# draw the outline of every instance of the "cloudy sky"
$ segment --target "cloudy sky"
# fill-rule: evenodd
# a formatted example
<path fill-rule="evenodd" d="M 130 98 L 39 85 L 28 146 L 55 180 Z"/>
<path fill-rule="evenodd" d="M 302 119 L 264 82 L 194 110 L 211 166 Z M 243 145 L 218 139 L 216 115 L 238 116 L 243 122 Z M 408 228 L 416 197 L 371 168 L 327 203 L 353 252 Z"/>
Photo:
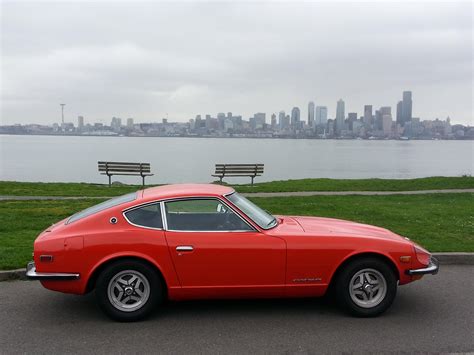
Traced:
<path fill-rule="evenodd" d="M 395 107 L 404 90 L 413 90 L 413 115 L 426 119 L 450 117 L 456 123 L 473 124 L 473 51 L 472 2 L 377 2 L 344 3 L 338 2 L 149 2 L 126 1 L 48 2 L 1 1 L 1 124 L 24 123 L 51 123 L 60 121 L 60 103 L 66 103 L 66 121 L 76 121 L 78 115 L 84 115 L 86 122 L 109 122 L 112 116 L 135 118 L 136 122 L 156 121 L 168 115 L 170 120 L 185 121 L 195 116 L 230 111 L 248 118 L 256 112 L 272 113 L 298 106 L 306 118 L 308 100 L 328 107 L 330 117 L 335 115 L 336 101 L 342 97 L 346 102 L 346 112 L 362 113 L 364 104 Z"/>

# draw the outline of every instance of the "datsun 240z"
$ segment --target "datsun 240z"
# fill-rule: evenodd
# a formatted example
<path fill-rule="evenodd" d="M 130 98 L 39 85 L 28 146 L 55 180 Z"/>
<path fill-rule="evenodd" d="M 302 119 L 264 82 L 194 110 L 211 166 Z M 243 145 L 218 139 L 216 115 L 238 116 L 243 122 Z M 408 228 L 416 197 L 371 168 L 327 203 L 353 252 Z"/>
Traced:
<path fill-rule="evenodd" d="M 155 187 L 118 197 L 89 208 L 53 225 L 38 236 L 34 244 L 34 260 L 27 265 L 27 278 L 40 280 L 45 288 L 66 293 L 85 294 L 94 290 L 101 309 L 111 318 L 121 321 L 133 321 L 148 316 L 164 299 L 179 300 L 220 298 L 309 297 L 323 296 L 330 288 L 344 308 L 354 315 L 365 317 L 380 315 L 391 305 L 396 295 L 397 287 L 419 279 L 425 274 L 437 274 L 438 263 L 429 252 L 406 238 L 382 228 L 335 219 L 312 217 L 274 216 L 263 210 L 229 187 L 217 185 L 188 184 Z"/>

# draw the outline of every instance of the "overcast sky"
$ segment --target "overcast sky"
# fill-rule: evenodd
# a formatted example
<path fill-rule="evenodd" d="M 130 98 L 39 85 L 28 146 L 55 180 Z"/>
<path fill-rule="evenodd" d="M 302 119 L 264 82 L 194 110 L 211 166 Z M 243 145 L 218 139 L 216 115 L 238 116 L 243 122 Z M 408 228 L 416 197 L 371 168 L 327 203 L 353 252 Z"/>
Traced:
<path fill-rule="evenodd" d="M 195 116 L 229 111 L 247 118 L 257 112 L 272 113 L 298 106 L 306 119 L 308 100 L 328 107 L 330 117 L 335 116 L 336 102 L 341 97 L 346 103 L 346 112 L 363 113 L 363 105 L 392 106 L 392 115 L 403 90 L 413 90 L 413 115 L 422 119 L 451 118 L 454 123 L 473 124 L 473 51 L 472 2 L 455 3 L 423 2 L 372 3 L 244 2 L 117 2 L 113 1 L 77 2 L 22 2 L 3 1 L 1 7 L 1 85 L 1 124 L 24 123 L 51 123 L 60 121 L 60 103 L 65 103 L 66 121 L 77 122 L 77 115 L 83 115 L 86 122 L 110 122 L 111 117 L 134 118 L 136 122 L 156 121 L 168 116 L 170 120 L 186 121 Z"/>

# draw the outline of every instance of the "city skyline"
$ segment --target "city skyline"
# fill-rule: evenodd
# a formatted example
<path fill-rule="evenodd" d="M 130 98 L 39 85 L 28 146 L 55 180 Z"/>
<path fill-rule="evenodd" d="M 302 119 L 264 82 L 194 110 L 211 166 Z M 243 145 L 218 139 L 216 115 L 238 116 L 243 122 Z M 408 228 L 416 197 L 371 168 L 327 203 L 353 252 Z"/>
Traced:
<path fill-rule="evenodd" d="M 57 121 L 59 103 L 65 103 L 65 119 L 71 121 L 81 114 L 86 121 L 109 120 L 110 116 L 134 117 L 137 122 L 147 122 L 167 117 L 183 123 L 196 114 L 233 111 L 250 118 L 255 112 L 277 113 L 283 109 L 289 113 L 293 107 L 299 107 L 303 119 L 309 101 L 328 106 L 328 117 L 334 117 L 335 102 L 342 97 L 348 110 L 361 111 L 364 105 L 391 106 L 394 114 L 400 91 L 408 88 L 417 93 L 414 115 L 430 120 L 449 117 L 456 123 L 472 126 L 472 4 L 461 2 L 420 4 L 408 2 L 386 3 L 221 3 L 120 3 L 113 6 L 106 2 L 81 3 L 46 3 L 2 2 L 2 61 L 1 124 L 28 123 L 50 124 Z"/>
<path fill-rule="evenodd" d="M 326 106 L 317 106 L 313 100 L 308 103 L 306 121 L 299 107 L 293 107 L 288 115 L 283 109 L 278 114 L 272 113 L 268 123 L 266 112 L 257 112 L 247 119 L 241 115 L 230 112 L 219 112 L 215 118 L 210 114 L 199 114 L 185 122 L 176 122 L 166 117 L 161 120 L 144 123 L 135 122 L 133 117 L 123 118 L 113 116 L 109 125 L 100 122 L 86 123 L 83 116 L 78 116 L 77 123 L 64 121 L 64 103 L 60 104 L 61 108 L 61 123 L 50 125 L 0 125 L 0 134 L 32 134 L 75 135 L 126 136 L 197 137 L 244 137 L 267 138 L 359 139 L 474 139 L 474 127 L 456 124 L 448 117 L 444 120 L 427 120 L 413 116 L 413 94 L 407 90 L 402 92 L 402 98 L 396 105 L 395 120 L 390 106 L 382 106 L 374 109 L 373 105 L 364 105 L 363 115 L 359 116 L 357 112 L 346 112 L 345 102 L 341 97 L 336 104 L 336 116 L 329 119 Z"/>
<path fill-rule="evenodd" d="M 287 112 L 291 117 L 294 109 L 298 109 L 298 120 L 308 122 L 318 120 L 318 108 L 324 108 L 323 116 L 327 119 L 333 119 L 337 121 L 338 109 L 339 102 L 342 101 L 342 118 L 347 119 L 347 113 L 357 113 L 358 117 L 364 116 L 367 107 L 375 108 L 389 107 L 394 109 L 389 113 L 393 114 L 393 120 L 399 123 L 408 121 L 413 117 L 417 117 L 423 120 L 445 119 L 449 117 L 454 124 L 462 124 L 468 126 L 473 126 L 474 120 L 465 124 L 454 118 L 449 115 L 445 117 L 425 117 L 417 111 L 413 114 L 412 99 L 412 90 L 403 90 L 403 95 L 409 92 L 409 97 L 402 96 L 398 101 L 393 98 L 390 100 L 397 103 L 394 105 L 383 105 L 371 103 L 367 103 L 359 108 L 348 107 L 346 98 L 339 97 L 332 105 L 321 101 L 316 98 L 311 99 L 301 106 L 289 104 L 287 108 L 283 108 L 266 111 L 260 110 L 270 117 L 273 113 L 278 117 L 279 112 Z M 0 125 L 23 124 L 49 124 L 69 122 L 75 122 L 79 116 L 86 123 L 93 123 L 97 122 L 105 124 L 109 122 L 111 117 L 132 117 L 135 123 L 140 123 L 157 122 L 166 119 L 175 122 L 187 122 L 196 116 L 217 115 L 221 112 L 237 112 L 247 120 L 253 116 L 257 111 L 247 116 L 240 114 L 241 110 L 226 110 L 194 113 L 188 118 L 180 119 L 168 113 L 162 117 L 155 116 L 153 119 L 141 119 L 135 115 L 125 115 L 115 112 L 110 114 L 106 117 L 88 117 L 78 109 L 78 114 L 72 117 L 70 113 L 67 112 L 67 108 L 72 105 L 64 103 L 60 103 L 56 106 L 52 107 L 51 120 L 48 122 L 40 122 L 33 120 L 26 120 L 23 122 L 14 122 L 6 123 L 0 122 Z M 403 108 L 404 100 L 409 102 L 409 108 Z M 310 106 L 313 106 L 313 115 L 310 117 Z M 403 111 L 408 109 L 409 116 Z"/>

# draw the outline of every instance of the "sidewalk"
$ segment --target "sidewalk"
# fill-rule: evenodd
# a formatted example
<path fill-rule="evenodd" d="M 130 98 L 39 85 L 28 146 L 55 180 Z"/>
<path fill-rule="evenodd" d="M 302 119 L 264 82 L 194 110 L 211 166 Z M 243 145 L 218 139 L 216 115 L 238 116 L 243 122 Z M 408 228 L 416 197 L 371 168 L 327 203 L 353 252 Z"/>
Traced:
<path fill-rule="evenodd" d="M 358 195 L 370 196 L 379 195 L 409 195 L 430 194 L 453 193 L 474 193 L 474 189 L 442 189 L 438 190 L 426 190 L 404 191 L 309 191 L 287 192 L 266 192 L 242 193 L 242 195 L 249 197 L 288 197 L 295 196 L 293 197 L 302 196 L 329 196 L 333 195 L 335 196 Z M 108 199 L 116 196 L 22 196 L 0 195 L 0 201 L 13 200 L 66 200 L 89 199 Z"/>

